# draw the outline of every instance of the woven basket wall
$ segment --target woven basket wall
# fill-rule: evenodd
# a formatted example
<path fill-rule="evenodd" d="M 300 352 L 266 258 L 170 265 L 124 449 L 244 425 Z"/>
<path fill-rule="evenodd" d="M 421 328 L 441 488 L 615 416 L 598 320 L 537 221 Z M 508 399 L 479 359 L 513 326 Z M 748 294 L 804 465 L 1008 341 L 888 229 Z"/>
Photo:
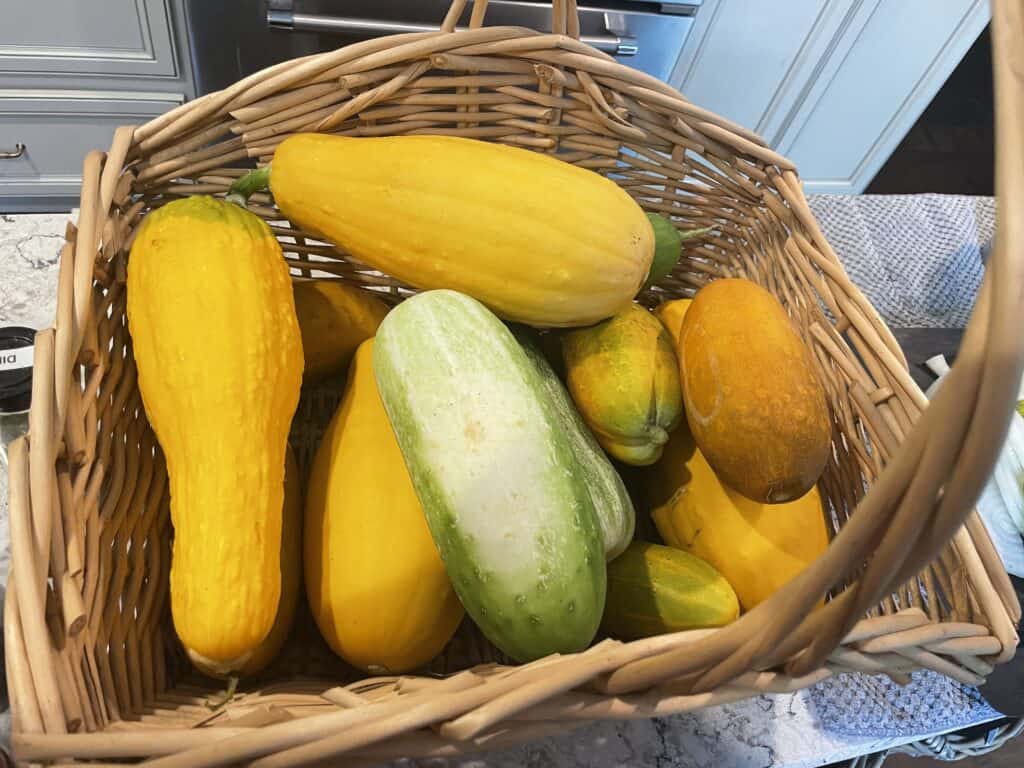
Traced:
<path fill-rule="evenodd" d="M 959 359 L 928 409 L 894 338 L 845 273 L 806 205 L 796 168 L 752 133 L 687 101 L 673 89 L 579 42 L 574 2 L 554 3 L 552 35 L 519 28 L 482 26 L 486 2 L 454 2 L 441 30 L 382 38 L 275 66 L 140 126 L 118 129 L 111 150 L 85 158 L 80 215 L 62 250 L 56 327 L 38 333 L 30 436 L 10 447 L 12 571 L 4 610 L 7 672 L 15 719 L 13 741 L 19 760 L 60 763 L 75 759 L 155 758 L 161 766 L 300 765 L 344 755 L 356 765 L 397 756 L 453 755 L 529 739 L 595 719 L 643 717 L 690 710 L 767 692 L 796 690 L 840 671 L 884 673 L 902 681 L 922 666 L 976 684 L 1015 651 L 1020 608 L 996 554 L 972 508 L 1002 442 L 1021 372 L 1021 128 L 1023 53 L 1007 41 L 1024 39 L 1020 3 L 996 0 L 994 34 L 997 63 L 999 236 Z M 183 662 L 170 621 L 167 595 L 172 533 L 164 462 L 141 405 L 125 314 L 126 267 L 132 235 L 147 212 L 181 195 L 222 194 L 252 161 L 267 162 L 284 137 L 303 130 L 362 136 L 426 133 L 468 136 L 531 148 L 610 176 L 648 210 L 668 214 L 679 228 L 712 227 L 710 234 L 687 243 L 674 273 L 640 298 L 647 304 L 688 294 L 721 275 L 743 276 L 763 284 L 783 302 L 812 352 L 831 404 L 834 453 L 820 484 L 834 536 L 827 554 L 784 589 L 725 629 L 687 632 L 628 643 L 606 640 L 579 654 L 505 667 L 468 624 L 424 675 L 364 680 L 329 655 L 306 616 L 273 672 L 227 696 Z M 410 290 L 286 222 L 267 197 L 255 197 L 251 208 L 272 224 L 296 277 L 333 276 L 401 300 Z M 309 458 L 338 392 L 305 392 L 292 434 L 300 455 Z"/>

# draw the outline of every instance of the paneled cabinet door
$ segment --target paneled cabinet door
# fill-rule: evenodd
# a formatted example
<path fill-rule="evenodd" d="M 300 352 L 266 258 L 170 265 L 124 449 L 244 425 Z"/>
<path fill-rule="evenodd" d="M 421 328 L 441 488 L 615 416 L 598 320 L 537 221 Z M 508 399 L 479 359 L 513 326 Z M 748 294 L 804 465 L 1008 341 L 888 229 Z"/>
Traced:
<path fill-rule="evenodd" d="M 775 148 L 795 161 L 808 192 L 860 193 L 866 187 L 991 19 L 988 0 L 795 0 L 767 3 L 756 0 L 705 0 L 673 74 L 673 84 L 695 102 L 757 131 Z"/>
<path fill-rule="evenodd" d="M 170 0 L 0 0 L 0 73 L 22 73 L 27 75 L 56 74 L 71 76 L 92 75 L 126 75 L 175 78 L 180 76 L 175 51 Z"/>

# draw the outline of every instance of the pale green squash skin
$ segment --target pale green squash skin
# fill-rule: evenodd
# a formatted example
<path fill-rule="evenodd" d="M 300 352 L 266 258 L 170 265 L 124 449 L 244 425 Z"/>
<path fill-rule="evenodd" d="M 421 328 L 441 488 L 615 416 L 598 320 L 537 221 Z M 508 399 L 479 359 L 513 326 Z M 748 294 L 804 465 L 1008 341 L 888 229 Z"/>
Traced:
<path fill-rule="evenodd" d="M 602 532 L 606 560 L 611 561 L 622 553 L 632 541 L 635 529 L 635 509 L 621 477 L 604 452 L 576 409 L 567 391 L 535 342 L 527 333 L 517 331 L 516 335 L 544 383 L 548 397 L 560 416 L 563 427 L 573 446 L 573 450 L 582 468 Z"/>
<path fill-rule="evenodd" d="M 582 471 L 538 373 L 510 331 L 478 301 L 456 292 L 438 289 L 410 298 L 391 311 L 376 333 L 374 367 L 380 393 L 435 541 L 463 606 L 492 643 L 517 661 L 582 650 L 593 640 L 604 609 L 606 574 L 602 535 Z"/>

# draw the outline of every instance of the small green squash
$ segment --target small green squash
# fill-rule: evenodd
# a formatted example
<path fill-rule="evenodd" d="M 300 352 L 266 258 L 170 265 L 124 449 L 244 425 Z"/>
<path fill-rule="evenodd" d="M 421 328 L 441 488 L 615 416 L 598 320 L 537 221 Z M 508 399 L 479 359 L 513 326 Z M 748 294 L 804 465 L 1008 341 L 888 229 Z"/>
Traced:
<path fill-rule="evenodd" d="M 627 309 L 611 318 L 588 328 L 576 329 L 562 334 L 562 344 L 568 388 L 579 411 L 603 448 L 615 459 L 634 466 L 644 466 L 654 463 L 660 456 L 670 433 L 680 422 L 683 412 L 678 361 L 671 337 L 662 324 L 648 309 L 632 303 Z"/>
<path fill-rule="evenodd" d="M 735 592 L 726 579 L 708 563 L 684 551 L 651 543 L 636 541 L 631 544 L 622 555 L 608 566 L 608 591 L 602 629 L 612 637 L 629 640 L 684 630 L 724 626 L 739 616 L 739 603 Z"/>

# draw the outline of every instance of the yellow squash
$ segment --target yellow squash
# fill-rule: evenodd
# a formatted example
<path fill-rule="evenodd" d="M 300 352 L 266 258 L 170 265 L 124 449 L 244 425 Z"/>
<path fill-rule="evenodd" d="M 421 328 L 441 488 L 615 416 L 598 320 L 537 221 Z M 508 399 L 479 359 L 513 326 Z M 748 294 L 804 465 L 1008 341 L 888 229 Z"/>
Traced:
<path fill-rule="evenodd" d="M 601 445 L 613 457 L 630 465 L 648 465 L 657 460 L 668 437 L 682 417 L 682 407 L 678 363 L 669 334 L 658 320 L 645 308 L 632 303 L 627 309 L 613 317 L 592 327 L 570 331 L 561 336 L 568 388 L 579 411 Z"/>
<path fill-rule="evenodd" d="M 677 351 L 683 320 L 688 309 L 692 303 L 692 299 L 684 298 L 662 302 L 653 311 L 654 315 L 660 320 L 668 332 Z"/>
<path fill-rule="evenodd" d="M 734 588 L 744 610 L 749 610 L 783 586 L 826 550 L 828 543 L 828 532 L 819 493 L 816 486 L 796 501 L 778 504 L 763 504 L 749 499 L 725 486 L 711 468 L 684 427 L 676 430 L 658 463 L 649 469 L 648 491 L 651 514 L 664 542 L 704 559 L 720 572 Z"/>
<path fill-rule="evenodd" d="M 290 280 L 280 247 L 263 221 L 233 204 L 198 196 L 169 203 L 146 216 L 134 242 L 128 266 L 127 309 L 140 390 L 147 414 L 166 457 L 170 482 L 171 516 L 175 532 L 171 576 L 171 606 L 175 629 L 189 656 L 203 668 L 225 675 L 243 668 L 270 632 L 277 615 L 281 590 L 281 539 L 286 440 L 299 395 L 302 372 L 302 351 Z"/>
<path fill-rule="evenodd" d="M 320 631 L 334 651 L 351 664 L 372 673 L 403 672 L 424 664 L 441 651 L 461 621 L 463 610 L 436 549 L 377 388 L 373 368 L 373 339 L 360 344 L 350 367 L 346 392 L 318 448 L 308 485 L 304 545 L 307 597 Z"/>
<path fill-rule="evenodd" d="M 692 629 L 724 626 L 739 616 L 739 604 L 734 589 L 718 571 L 704 560 L 678 549 L 635 540 L 622 554 L 608 565 L 608 586 L 602 629 L 612 637 L 627 640 Z"/>
<path fill-rule="evenodd" d="M 205 668 L 200 659 L 192 659 L 200 670 L 213 677 L 247 677 L 255 675 L 262 671 L 276 658 L 288 637 L 293 624 L 301 587 L 302 533 L 301 529 L 303 512 L 299 472 L 293 452 L 289 445 L 286 454 L 285 479 L 280 558 L 281 580 L 281 592 L 276 616 L 271 631 L 243 665 L 238 669 L 227 672 L 213 668 Z"/>
<path fill-rule="evenodd" d="M 412 136 L 360 138 L 301 133 L 285 140 L 275 151 L 269 182 L 277 205 L 289 219 L 336 244 L 365 263 L 421 289 L 449 288 L 471 295 L 505 318 L 538 326 L 576 326 L 594 323 L 626 308 L 645 280 L 654 254 L 654 231 L 644 212 L 630 196 L 609 179 L 544 154 L 483 141 L 445 136 Z"/>
<path fill-rule="evenodd" d="M 242 677 L 255 675 L 263 670 L 277 657 L 290 633 L 294 620 L 301 590 L 302 562 L 302 533 L 303 511 L 300 474 L 293 451 L 289 446 L 286 455 L 286 463 L 280 561 L 281 573 L 281 593 L 276 617 L 271 631 L 238 673 Z"/>
<path fill-rule="evenodd" d="M 295 307 L 301 332 L 305 364 L 303 383 L 314 383 L 330 376 L 343 373 L 358 345 L 373 336 L 388 310 L 387 305 L 369 292 L 336 280 L 310 280 L 294 282 Z"/>

